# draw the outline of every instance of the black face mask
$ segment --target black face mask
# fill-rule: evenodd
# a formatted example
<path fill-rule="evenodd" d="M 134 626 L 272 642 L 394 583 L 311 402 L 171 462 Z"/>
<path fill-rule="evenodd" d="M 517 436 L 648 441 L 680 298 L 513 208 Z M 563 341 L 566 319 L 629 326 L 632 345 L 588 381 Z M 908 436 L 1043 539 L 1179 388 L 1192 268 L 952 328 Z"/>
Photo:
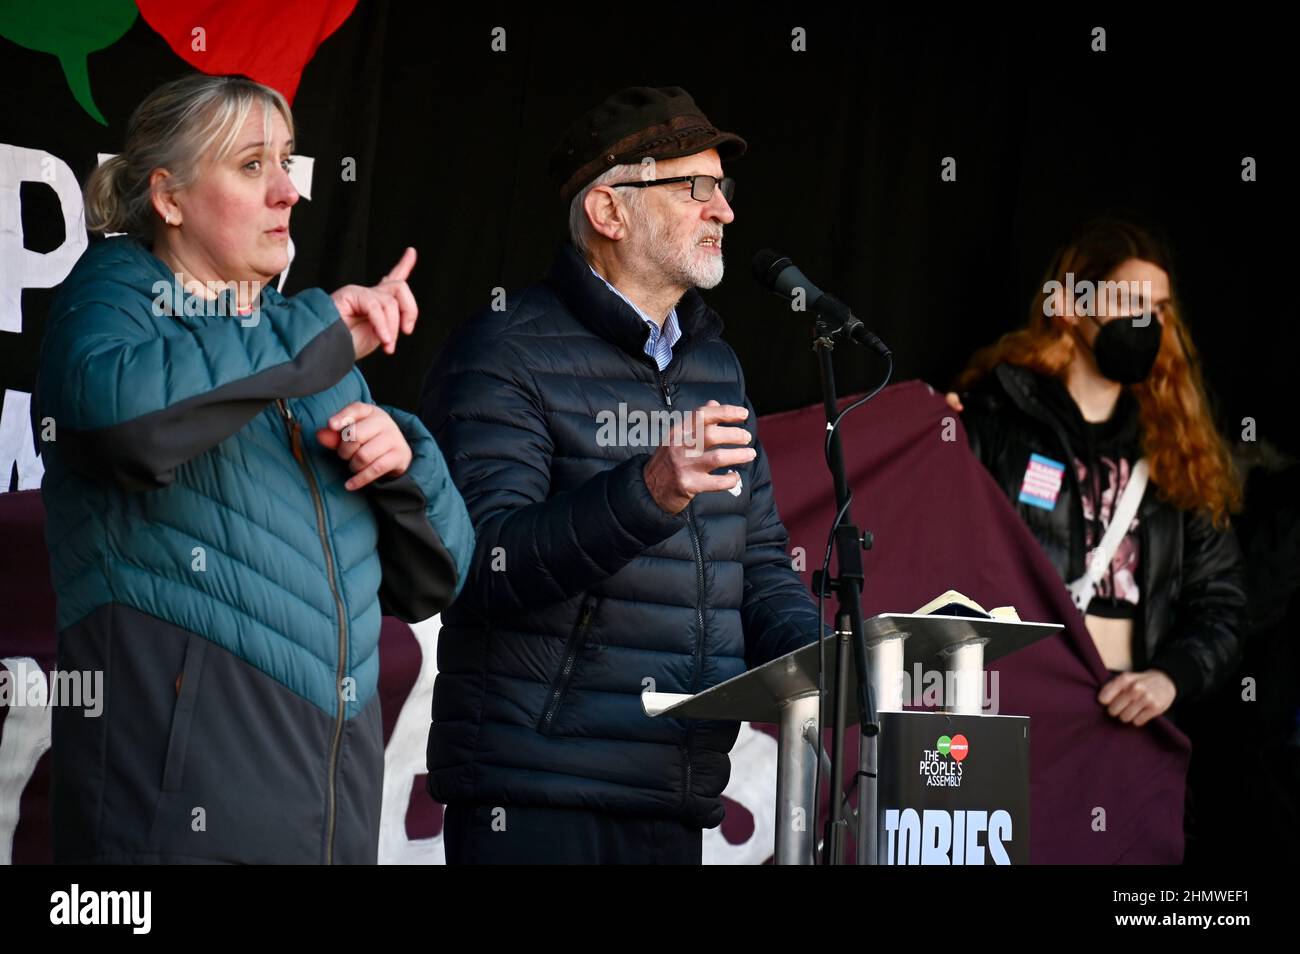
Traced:
<path fill-rule="evenodd" d="M 1163 326 L 1155 315 L 1150 315 L 1145 325 L 1140 326 L 1130 317 L 1117 317 L 1104 324 L 1089 316 L 1100 329 L 1091 347 L 1098 369 L 1104 377 L 1121 384 L 1135 384 L 1145 379 L 1152 369 L 1160 348 Z"/>

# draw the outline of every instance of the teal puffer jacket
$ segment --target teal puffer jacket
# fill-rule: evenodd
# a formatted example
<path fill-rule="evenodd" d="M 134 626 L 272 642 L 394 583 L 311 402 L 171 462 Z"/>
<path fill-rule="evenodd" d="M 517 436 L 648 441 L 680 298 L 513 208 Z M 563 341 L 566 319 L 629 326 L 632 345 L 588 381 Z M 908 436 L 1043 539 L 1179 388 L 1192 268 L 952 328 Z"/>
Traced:
<path fill-rule="evenodd" d="M 60 634 L 59 669 L 103 672 L 105 707 L 98 719 L 57 709 L 52 727 L 56 860 L 374 861 L 384 760 L 377 694 L 381 614 L 416 622 L 441 611 L 460 592 L 473 546 L 472 527 L 437 445 L 417 417 L 387 406 L 414 452 L 409 470 L 348 492 L 349 464 L 318 443 L 314 432 L 352 401 L 374 402 L 354 359 L 352 339 L 328 294 L 314 288 L 289 298 L 264 288 L 258 311 L 246 318 L 196 314 L 201 298 L 175 295 L 169 268 L 134 239 L 116 237 L 90 247 L 56 295 L 43 344 L 37 394 L 45 473 L 42 488 Z"/>

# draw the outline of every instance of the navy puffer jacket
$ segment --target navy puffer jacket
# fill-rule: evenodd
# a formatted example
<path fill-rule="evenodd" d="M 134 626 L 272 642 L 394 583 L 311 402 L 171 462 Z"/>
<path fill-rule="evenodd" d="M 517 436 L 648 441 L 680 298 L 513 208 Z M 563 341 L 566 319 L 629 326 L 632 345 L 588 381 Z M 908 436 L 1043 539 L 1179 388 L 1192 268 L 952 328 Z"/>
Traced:
<path fill-rule="evenodd" d="M 647 718 L 641 709 L 641 691 L 696 693 L 814 640 L 819 629 L 814 604 L 792 567 L 752 409 L 746 423 L 759 454 L 739 470 L 739 491 L 701 493 L 681 515 L 666 514 L 652 498 L 642 473 L 654 449 L 636 430 L 637 421 L 663 424 L 653 413 L 692 411 L 710 401 L 749 407 L 738 357 L 720 337 L 721 321 L 693 289 L 676 306 L 683 333 L 664 372 L 643 351 L 649 328 L 565 242 L 545 280 L 508 297 L 503 311 L 487 310 L 461 327 L 436 361 L 425 383 L 419 414 L 441 445 L 476 528 L 478 547 L 462 597 L 443 614 L 428 760 L 430 793 L 439 801 L 573 806 L 613 813 L 672 818 L 710 828 L 720 823 L 738 723 Z M 613 420 L 629 423 L 624 438 Z"/>

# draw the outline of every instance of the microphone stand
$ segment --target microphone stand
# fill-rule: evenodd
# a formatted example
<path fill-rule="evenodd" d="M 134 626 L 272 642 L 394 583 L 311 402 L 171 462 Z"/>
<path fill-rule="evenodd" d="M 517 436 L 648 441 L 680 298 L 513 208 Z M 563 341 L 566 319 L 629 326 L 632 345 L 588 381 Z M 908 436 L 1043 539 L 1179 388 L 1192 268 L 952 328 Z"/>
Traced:
<path fill-rule="evenodd" d="M 870 764 L 860 764 L 858 776 L 870 790 L 860 792 L 858 826 L 871 826 L 870 833 L 859 831 L 859 853 L 865 844 L 874 853 L 876 841 L 874 739 L 880 727 L 868 673 L 861 596 L 864 577 L 862 551 L 871 548 L 872 534 L 860 532 L 847 508 L 850 497 L 838 427 L 830 437 L 830 469 L 836 496 L 836 514 L 844 511 L 844 519 L 833 533 L 838 575 L 824 579 L 821 570 L 814 572 L 814 584 L 821 597 L 832 591 L 838 596 L 835 633 L 836 675 L 833 697 L 833 738 L 831 755 L 830 813 L 826 823 L 822 863 L 837 865 L 845 863 L 845 846 L 850 827 L 844 815 L 843 783 L 844 773 L 844 738 L 847 724 L 849 653 L 852 648 L 860 731 L 864 740 L 870 738 L 872 744 L 861 746 L 864 753 L 870 748 Z M 828 428 L 839 412 L 832 358 L 836 338 L 848 325 L 834 330 L 819 313 L 814 331 L 814 350 L 818 353 L 825 414 Z M 874 864 L 876 859 L 859 857 L 857 864 Z"/>

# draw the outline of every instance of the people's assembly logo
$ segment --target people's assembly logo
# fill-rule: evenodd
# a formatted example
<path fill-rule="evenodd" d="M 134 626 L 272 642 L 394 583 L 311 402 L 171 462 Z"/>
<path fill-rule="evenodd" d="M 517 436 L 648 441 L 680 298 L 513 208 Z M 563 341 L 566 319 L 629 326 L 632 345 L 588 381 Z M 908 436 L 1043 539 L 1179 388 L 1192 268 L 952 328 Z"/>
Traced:
<path fill-rule="evenodd" d="M 925 786 L 938 787 L 961 787 L 963 768 L 962 763 L 970 753 L 970 744 L 964 735 L 958 734 L 951 737 L 944 735 L 938 738 L 934 749 L 923 749 L 921 758 L 918 764 L 918 775 L 923 778 Z"/>

